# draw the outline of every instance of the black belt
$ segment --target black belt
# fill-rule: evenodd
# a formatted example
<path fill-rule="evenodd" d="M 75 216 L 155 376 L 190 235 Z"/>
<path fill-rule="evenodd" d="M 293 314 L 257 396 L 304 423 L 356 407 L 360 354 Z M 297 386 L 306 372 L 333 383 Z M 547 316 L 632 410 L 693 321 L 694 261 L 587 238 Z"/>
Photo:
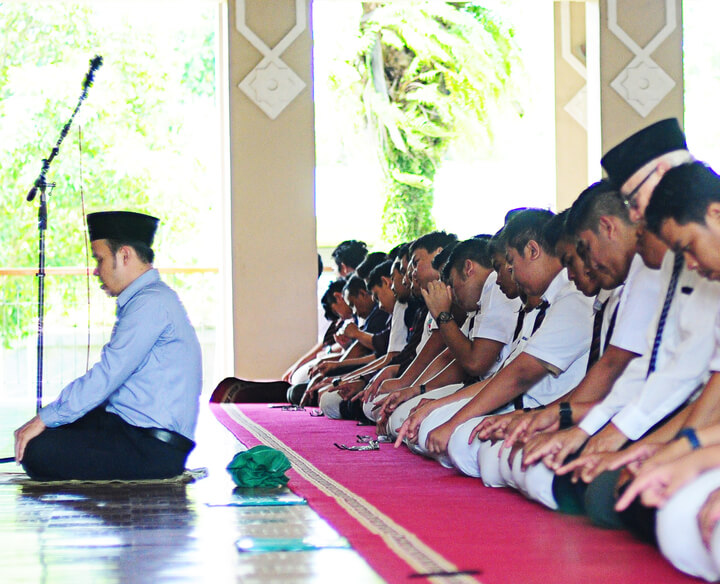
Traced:
<path fill-rule="evenodd" d="M 138 427 L 142 432 L 167 444 L 185 453 L 189 453 L 195 446 L 194 442 L 178 433 L 158 428 L 150 428 Z"/>

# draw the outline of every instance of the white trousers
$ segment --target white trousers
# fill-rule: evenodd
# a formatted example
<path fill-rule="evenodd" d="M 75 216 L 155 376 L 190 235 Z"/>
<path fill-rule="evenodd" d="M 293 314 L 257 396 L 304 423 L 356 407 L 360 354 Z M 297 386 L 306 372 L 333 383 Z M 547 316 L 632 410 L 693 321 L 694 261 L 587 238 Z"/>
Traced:
<path fill-rule="evenodd" d="M 486 416 L 480 416 L 471 419 L 463 423 L 456 428 L 452 434 L 448 443 L 448 456 L 453 466 L 465 475 L 477 478 L 481 478 L 480 466 L 478 462 L 481 444 L 481 440 L 475 439 L 470 442 L 468 441 L 473 430 Z"/>
<path fill-rule="evenodd" d="M 720 488 L 720 469 L 704 473 L 675 493 L 662 509 L 658 511 L 656 523 L 656 534 L 661 552 L 676 568 L 688 574 L 711 581 L 720 580 L 720 533 L 717 526 L 714 530 L 710 552 L 703 544 L 697 519 L 698 512 L 710 493 Z"/>
<path fill-rule="evenodd" d="M 388 427 L 389 435 L 396 437 L 399 430 L 402 425 L 409 416 L 412 409 L 416 407 L 422 399 L 429 399 L 436 400 L 451 395 L 463 387 L 463 384 L 453 384 L 429 391 L 424 394 L 416 396 L 398 406 L 390 417 Z"/>
<path fill-rule="evenodd" d="M 418 432 L 418 437 L 417 444 L 412 446 L 410 449 L 419 454 L 436 459 L 445 467 L 450 468 L 453 466 L 448 455 L 437 455 L 430 453 L 427 449 L 427 439 L 430 432 L 448 421 L 463 407 L 472 399 L 470 398 L 465 398 L 438 408 L 429 414 L 420 425 Z"/>
<path fill-rule="evenodd" d="M 470 435 L 476 426 L 484 419 L 489 416 L 481 416 L 470 419 L 456 428 L 451 437 L 448 444 L 448 455 L 453 465 L 462 473 L 474 477 L 481 477 L 480 465 L 478 461 L 481 445 L 481 441 L 477 439 L 472 440 L 472 442 L 468 443 Z M 493 412 L 489 415 L 498 415 L 513 411 L 513 406 L 509 405 Z M 499 471 L 499 469 L 488 468 L 488 474 L 496 475 Z M 491 466 L 499 464 L 497 462 L 493 462 Z M 498 443 L 495 448 L 500 448 Z M 497 457 L 497 450 L 494 455 Z"/>
<path fill-rule="evenodd" d="M 331 419 L 341 419 L 340 408 L 340 403 L 343 401 L 338 391 L 325 391 L 320 395 L 319 405 L 325 416 Z"/>
<path fill-rule="evenodd" d="M 384 393 L 376 395 L 374 399 L 363 404 L 363 411 L 366 417 L 371 420 L 376 422 L 378 418 L 381 408 L 373 409 L 374 408 L 388 397 L 391 393 Z"/>
<path fill-rule="evenodd" d="M 292 375 L 290 379 L 291 386 L 302 383 L 306 383 L 310 380 L 309 373 L 310 369 L 319 361 L 317 359 L 313 359 L 298 368 Z"/>

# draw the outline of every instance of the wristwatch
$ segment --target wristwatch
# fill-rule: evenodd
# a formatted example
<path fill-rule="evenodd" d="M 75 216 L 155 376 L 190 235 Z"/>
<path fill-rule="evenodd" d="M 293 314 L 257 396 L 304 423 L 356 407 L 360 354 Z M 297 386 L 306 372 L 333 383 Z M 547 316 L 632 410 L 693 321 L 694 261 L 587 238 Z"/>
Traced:
<path fill-rule="evenodd" d="M 572 410 L 571 406 L 569 402 L 561 402 L 559 405 L 559 425 L 560 429 L 565 429 L 569 428 L 573 425 L 572 418 Z"/>
<path fill-rule="evenodd" d="M 439 313 L 436 319 L 437 324 L 440 325 L 447 323 L 453 320 L 452 314 L 446 311 L 444 311 Z"/>
<path fill-rule="evenodd" d="M 676 434 L 675 439 L 677 440 L 683 437 L 687 438 L 693 450 L 696 450 L 702 446 L 696 434 L 695 429 L 691 428 L 683 428 Z"/>

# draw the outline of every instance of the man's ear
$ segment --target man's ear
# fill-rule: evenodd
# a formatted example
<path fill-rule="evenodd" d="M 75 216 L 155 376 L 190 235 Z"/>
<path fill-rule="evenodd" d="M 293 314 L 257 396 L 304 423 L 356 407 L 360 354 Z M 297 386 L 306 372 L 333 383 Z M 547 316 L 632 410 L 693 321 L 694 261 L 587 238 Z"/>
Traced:
<path fill-rule="evenodd" d="M 472 260 L 468 259 L 466 259 L 464 263 L 463 270 L 465 278 L 466 278 L 474 274 L 475 270 L 475 266 Z"/>
<path fill-rule="evenodd" d="M 384 286 L 390 287 L 392 284 L 392 279 L 388 277 L 384 276 L 381 276 L 381 280 Z"/>
<path fill-rule="evenodd" d="M 524 251 L 525 259 L 530 260 L 535 260 L 539 258 L 542 254 L 542 249 L 538 242 L 531 239 L 526 245 Z"/>
<path fill-rule="evenodd" d="M 135 251 L 132 247 L 127 245 L 122 245 L 118 250 L 119 258 L 123 265 L 127 265 L 133 255 L 137 255 Z"/>
<path fill-rule="evenodd" d="M 711 225 L 717 229 L 720 225 L 720 202 L 711 202 L 708 206 L 705 219 L 707 224 L 710 226 Z"/>
<path fill-rule="evenodd" d="M 603 233 L 607 239 L 610 239 L 616 234 L 617 230 L 616 226 L 612 220 L 607 216 L 601 216 L 599 220 L 598 227 L 599 233 Z"/>

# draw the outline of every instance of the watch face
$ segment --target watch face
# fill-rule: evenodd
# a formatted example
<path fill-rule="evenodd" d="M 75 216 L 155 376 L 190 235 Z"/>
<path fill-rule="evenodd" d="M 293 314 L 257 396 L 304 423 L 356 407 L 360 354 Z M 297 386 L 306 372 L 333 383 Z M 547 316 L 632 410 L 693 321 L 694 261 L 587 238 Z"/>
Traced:
<path fill-rule="evenodd" d="M 442 312 L 438 315 L 437 321 L 441 324 L 446 323 L 452 320 L 452 315 L 448 312 Z"/>

